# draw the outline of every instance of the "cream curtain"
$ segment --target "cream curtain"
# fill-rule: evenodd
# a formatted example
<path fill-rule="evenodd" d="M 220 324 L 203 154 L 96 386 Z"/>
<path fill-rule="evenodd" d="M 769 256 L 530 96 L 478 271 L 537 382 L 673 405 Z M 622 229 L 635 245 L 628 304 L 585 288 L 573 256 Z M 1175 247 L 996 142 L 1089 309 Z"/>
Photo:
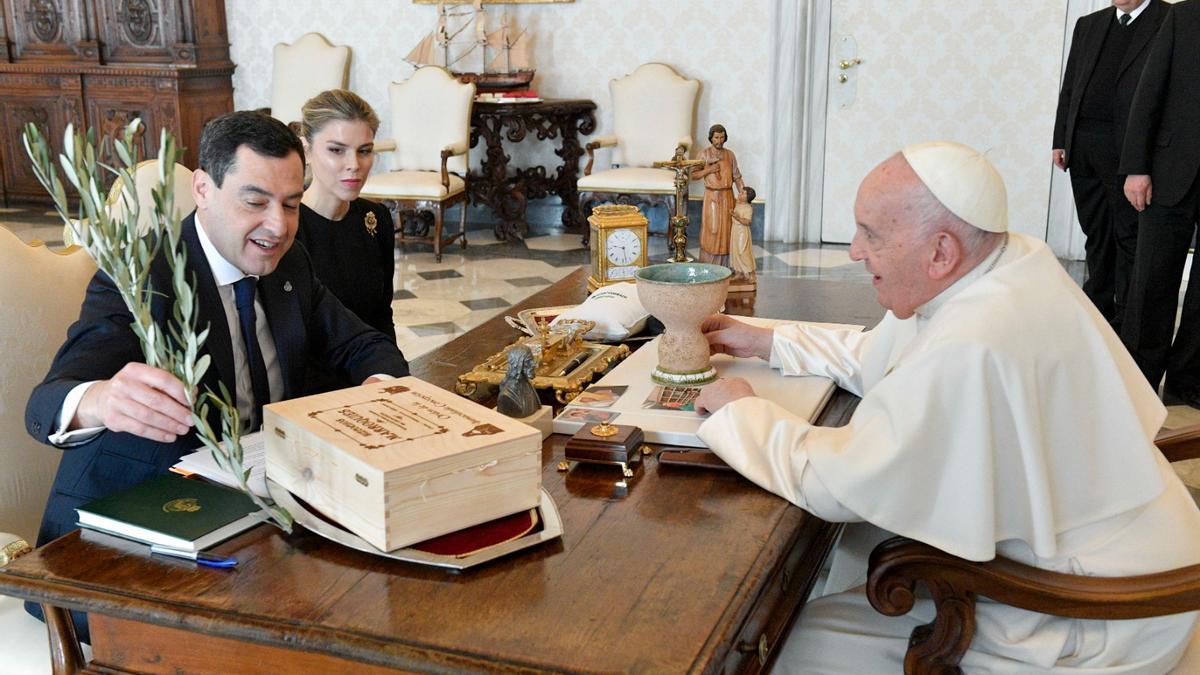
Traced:
<path fill-rule="evenodd" d="M 770 120 L 771 150 L 769 169 L 769 190 L 766 196 L 765 239 L 790 243 L 820 240 L 821 180 L 824 146 L 827 70 L 824 66 L 828 52 L 828 27 L 831 0 L 774 0 L 772 7 Z"/>

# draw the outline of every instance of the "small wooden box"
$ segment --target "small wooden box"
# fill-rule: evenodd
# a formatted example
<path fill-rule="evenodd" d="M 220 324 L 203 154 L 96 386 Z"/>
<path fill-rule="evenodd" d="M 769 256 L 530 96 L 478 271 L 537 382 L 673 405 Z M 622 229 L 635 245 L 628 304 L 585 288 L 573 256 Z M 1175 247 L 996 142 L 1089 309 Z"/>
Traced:
<path fill-rule="evenodd" d="M 597 435 L 592 432 L 602 425 L 593 424 L 584 426 L 568 440 L 564 448 L 565 460 L 589 463 L 610 464 L 620 466 L 626 476 L 632 474 L 632 466 L 641 462 L 644 444 L 644 433 L 639 427 L 625 425 L 613 425 L 607 428 L 613 430 L 610 435 Z"/>
<path fill-rule="evenodd" d="M 540 501 L 542 436 L 538 430 L 411 376 L 268 405 L 263 409 L 267 476 L 335 521 L 382 550 L 388 551 L 537 506 Z"/>

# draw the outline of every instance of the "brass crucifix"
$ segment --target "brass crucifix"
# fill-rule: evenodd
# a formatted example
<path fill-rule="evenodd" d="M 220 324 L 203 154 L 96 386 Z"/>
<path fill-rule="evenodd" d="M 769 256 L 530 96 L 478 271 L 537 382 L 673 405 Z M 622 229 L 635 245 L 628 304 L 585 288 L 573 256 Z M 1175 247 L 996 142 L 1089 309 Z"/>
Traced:
<path fill-rule="evenodd" d="M 682 145 L 678 145 L 671 161 L 655 161 L 653 167 L 672 169 L 675 173 L 675 213 L 670 220 L 670 224 L 673 234 L 671 238 L 674 250 L 673 255 L 669 258 L 669 262 L 689 262 L 693 260 L 686 254 L 687 242 L 687 235 L 686 230 L 689 220 L 686 214 L 687 208 L 687 193 L 691 178 L 691 170 L 695 167 L 706 164 L 704 160 L 690 160 L 686 158 L 686 148 Z"/>

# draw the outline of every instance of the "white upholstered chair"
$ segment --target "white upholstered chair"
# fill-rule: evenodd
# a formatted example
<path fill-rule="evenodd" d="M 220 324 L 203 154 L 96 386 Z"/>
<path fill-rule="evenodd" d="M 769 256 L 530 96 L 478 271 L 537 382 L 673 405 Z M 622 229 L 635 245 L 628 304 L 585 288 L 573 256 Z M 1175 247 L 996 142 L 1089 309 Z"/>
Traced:
<path fill-rule="evenodd" d="M 139 163 L 134 171 L 138 204 L 141 204 L 138 221 L 139 231 L 145 232 L 149 229 L 153 215 L 154 204 L 151 191 L 158 184 L 159 176 L 158 159 L 149 159 Z M 191 191 L 192 171 L 181 164 L 176 164 L 174 168 L 174 191 L 175 213 L 181 220 L 195 209 L 195 203 Z M 121 193 L 121 181 L 119 177 L 110 189 L 105 206 L 112 217 L 125 212 L 128 206 Z M 70 245 L 75 242 L 70 227 L 64 226 L 64 244 Z"/>
<path fill-rule="evenodd" d="M 0 548 L 20 538 L 33 545 L 61 452 L 33 440 L 24 429 L 24 408 L 33 387 L 44 377 L 55 352 L 64 339 L 69 324 L 77 318 L 87 284 L 96 268 L 89 255 L 77 246 L 55 253 L 39 243 L 29 246 L 7 229 L 0 227 L 0 305 L 5 309 L 0 315 L 0 439 Z M 16 673 L 51 672 L 48 636 L 43 624 L 24 612 L 21 601 L 0 594 L 0 671 Z"/>
<path fill-rule="evenodd" d="M 138 228 L 141 233 L 148 231 L 154 216 L 154 204 L 152 192 L 159 182 L 159 163 L 157 158 L 141 161 L 137 166 L 134 175 L 136 187 L 137 200 L 140 205 Z M 196 208 L 191 189 L 193 171 L 182 165 L 177 163 L 173 171 L 175 215 L 182 220 Z M 121 182 L 119 178 L 110 189 L 106 202 L 110 216 L 117 216 L 123 213 L 130 207 L 121 193 Z"/>
<path fill-rule="evenodd" d="M 345 88 L 348 80 L 350 60 L 350 49 L 346 46 L 333 46 L 320 33 L 306 33 L 291 44 L 281 43 L 274 47 L 270 105 L 269 114 L 286 124 L 301 120 L 301 107 L 308 99 L 325 90 Z"/>
<path fill-rule="evenodd" d="M 442 67 L 426 66 L 417 70 L 406 82 L 389 84 L 392 138 L 375 142 L 376 152 L 392 152 L 390 170 L 370 176 L 360 193 L 362 197 L 384 202 L 393 211 L 398 242 L 421 241 L 432 243 L 437 261 L 441 261 L 443 248 L 457 239 L 465 249 L 467 243 L 465 229 L 467 196 L 465 178 L 467 174 L 471 116 L 476 86 L 472 83 L 462 83 Z M 431 212 L 434 218 L 432 236 L 409 236 L 405 234 L 400 211 Z M 442 231 L 445 211 L 455 204 L 461 204 L 459 233 L 444 237 Z"/>
<path fill-rule="evenodd" d="M 675 207 L 674 171 L 653 167 L 653 162 L 671 160 L 677 146 L 692 147 L 692 132 L 699 82 L 682 77 L 667 64 L 649 63 L 640 66 L 631 74 L 609 82 L 613 112 L 613 134 L 598 138 L 587 144 L 588 163 L 578 184 L 581 215 L 585 221 L 595 204 L 612 202 L 650 206 L 663 204 L 672 215 Z M 612 146 L 612 168 L 593 172 L 596 149 Z M 584 230 L 584 241 L 586 245 L 589 232 Z"/>

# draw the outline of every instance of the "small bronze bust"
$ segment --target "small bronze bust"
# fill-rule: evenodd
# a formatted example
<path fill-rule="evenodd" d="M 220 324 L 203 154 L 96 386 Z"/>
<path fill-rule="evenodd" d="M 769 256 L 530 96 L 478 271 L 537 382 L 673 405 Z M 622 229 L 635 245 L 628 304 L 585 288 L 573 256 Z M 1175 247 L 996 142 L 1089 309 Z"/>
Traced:
<path fill-rule="evenodd" d="M 529 417 L 540 409 L 540 401 L 536 390 L 530 380 L 535 376 L 536 360 L 528 346 L 517 344 L 508 351 L 506 374 L 500 383 L 497 410 L 504 415 L 515 418 Z"/>

